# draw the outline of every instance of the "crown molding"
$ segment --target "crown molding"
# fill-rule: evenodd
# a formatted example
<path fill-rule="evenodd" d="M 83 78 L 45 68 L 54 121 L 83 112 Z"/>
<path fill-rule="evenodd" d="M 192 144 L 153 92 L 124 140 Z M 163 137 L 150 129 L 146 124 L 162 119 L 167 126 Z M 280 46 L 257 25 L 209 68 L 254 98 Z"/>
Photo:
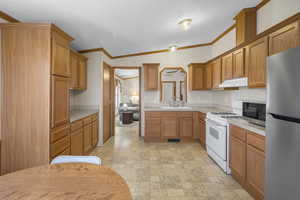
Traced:
<path fill-rule="evenodd" d="M 11 16 L 6 13 L 2 11 L 0 11 L 0 18 L 1 18 L 9 22 L 14 23 L 19 23 L 20 21 Z"/>

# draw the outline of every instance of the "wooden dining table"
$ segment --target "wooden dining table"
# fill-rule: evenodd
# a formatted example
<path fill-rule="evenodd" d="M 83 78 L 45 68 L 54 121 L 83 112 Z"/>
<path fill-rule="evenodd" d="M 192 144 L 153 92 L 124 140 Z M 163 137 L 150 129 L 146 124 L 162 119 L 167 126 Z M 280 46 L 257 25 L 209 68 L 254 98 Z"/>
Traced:
<path fill-rule="evenodd" d="M 84 163 L 67 163 L 63 164 L 59 164 L 49 165 L 31 168 L 4 175 L 0 177 L 0 200 L 6 199 L 47 200 L 65 200 L 69 199 L 84 200 L 133 200 L 128 186 L 125 180 L 118 174 L 108 167 Z"/>

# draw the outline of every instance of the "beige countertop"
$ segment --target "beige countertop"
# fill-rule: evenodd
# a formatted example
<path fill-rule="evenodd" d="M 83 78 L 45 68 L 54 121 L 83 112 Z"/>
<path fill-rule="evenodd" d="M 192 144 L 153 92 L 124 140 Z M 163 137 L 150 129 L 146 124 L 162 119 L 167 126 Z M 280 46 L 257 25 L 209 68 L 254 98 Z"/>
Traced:
<path fill-rule="evenodd" d="M 100 111 L 97 109 L 73 109 L 75 110 L 71 110 L 70 115 L 70 122 L 74 122 L 75 121 L 83 118 L 96 113 Z"/>
<path fill-rule="evenodd" d="M 217 112 L 232 111 L 228 109 L 227 110 L 225 109 L 220 108 L 211 106 L 192 106 L 186 105 L 185 108 L 179 108 L 173 107 L 175 108 L 167 108 L 167 106 L 148 106 L 144 107 L 144 111 L 169 111 L 167 112 L 173 111 L 177 111 L 175 112 L 182 111 L 187 111 L 200 112 L 204 113 L 213 112 Z"/>
<path fill-rule="evenodd" d="M 204 113 L 213 112 L 224 112 L 233 111 L 229 109 L 220 108 L 211 106 L 191 106 L 187 105 L 186 108 L 168 108 L 160 106 L 146 106 L 144 109 L 144 111 L 159 111 L 161 112 L 166 111 L 171 112 L 169 111 L 174 111 L 178 112 L 182 111 L 187 112 L 185 111 L 200 112 Z M 243 119 L 228 119 L 229 124 L 231 124 L 240 127 L 258 134 L 264 136 L 266 135 L 265 130 L 265 128 L 254 124 L 252 124 L 247 121 Z"/>

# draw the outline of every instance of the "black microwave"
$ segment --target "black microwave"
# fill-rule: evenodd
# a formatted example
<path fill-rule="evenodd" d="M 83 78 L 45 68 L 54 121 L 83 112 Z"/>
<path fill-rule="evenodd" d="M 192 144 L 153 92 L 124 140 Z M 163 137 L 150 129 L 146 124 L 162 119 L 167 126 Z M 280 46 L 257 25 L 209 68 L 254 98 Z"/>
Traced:
<path fill-rule="evenodd" d="M 258 120 L 265 121 L 266 117 L 266 104 L 258 103 L 243 102 L 243 116 L 254 119 Z"/>

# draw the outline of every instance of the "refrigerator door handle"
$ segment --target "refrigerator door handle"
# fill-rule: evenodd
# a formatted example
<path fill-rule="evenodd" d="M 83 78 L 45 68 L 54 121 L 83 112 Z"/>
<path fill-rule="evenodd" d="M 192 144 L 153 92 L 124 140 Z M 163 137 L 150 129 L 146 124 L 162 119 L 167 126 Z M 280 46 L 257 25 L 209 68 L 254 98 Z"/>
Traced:
<path fill-rule="evenodd" d="M 273 118 L 281 120 L 286 121 L 297 123 L 300 123 L 300 119 L 298 118 L 290 117 L 276 114 L 272 113 L 269 113 Z"/>

